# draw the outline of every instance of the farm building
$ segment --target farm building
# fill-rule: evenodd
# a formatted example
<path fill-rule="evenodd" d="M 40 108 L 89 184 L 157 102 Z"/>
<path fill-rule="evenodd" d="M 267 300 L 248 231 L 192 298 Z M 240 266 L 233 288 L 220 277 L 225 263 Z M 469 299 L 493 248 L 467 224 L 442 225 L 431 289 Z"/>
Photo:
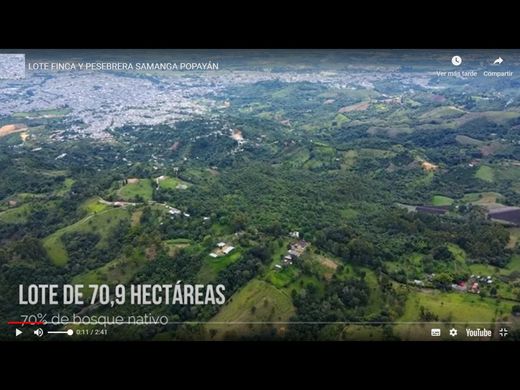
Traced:
<path fill-rule="evenodd" d="M 292 264 L 293 260 L 300 257 L 305 250 L 309 244 L 309 243 L 303 240 L 300 240 L 290 245 L 290 249 L 288 250 L 286 255 L 283 257 L 282 262 L 283 266 L 293 265 Z"/>
<path fill-rule="evenodd" d="M 518 226 L 520 225 L 520 208 L 516 207 L 502 207 L 496 210 L 493 210 L 488 213 L 488 217 L 491 219 L 502 221 Z"/>
<path fill-rule="evenodd" d="M 288 253 L 297 257 L 301 256 L 301 255 L 305 250 L 309 243 L 304 240 L 301 240 L 291 244 L 290 249 Z"/>
<path fill-rule="evenodd" d="M 227 255 L 228 254 L 233 250 L 236 249 L 232 246 L 227 246 L 222 249 L 223 253 Z"/>
<path fill-rule="evenodd" d="M 216 247 L 210 255 L 212 257 L 219 257 L 227 255 L 235 249 L 235 247 L 227 244 L 224 242 L 219 242 Z"/>

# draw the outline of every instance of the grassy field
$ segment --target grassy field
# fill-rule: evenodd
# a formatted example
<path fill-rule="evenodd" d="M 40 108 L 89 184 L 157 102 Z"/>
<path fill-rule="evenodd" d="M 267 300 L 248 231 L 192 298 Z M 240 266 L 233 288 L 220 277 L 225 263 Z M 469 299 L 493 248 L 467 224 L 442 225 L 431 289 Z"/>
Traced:
<path fill-rule="evenodd" d="M 94 197 L 85 201 L 81 206 L 81 208 L 90 214 L 94 214 L 99 213 L 107 209 L 109 207 L 108 206 L 99 202 L 99 198 L 98 197 Z"/>
<path fill-rule="evenodd" d="M 446 119 L 458 117 L 462 116 L 464 113 L 464 111 L 456 107 L 450 106 L 445 106 L 441 107 L 437 107 L 421 115 L 420 118 L 424 120 L 431 120 Z"/>
<path fill-rule="evenodd" d="M 454 201 L 453 199 L 448 197 L 439 195 L 436 195 L 432 197 L 432 205 L 437 206 L 450 206 Z"/>
<path fill-rule="evenodd" d="M 349 121 L 348 117 L 342 114 L 337 114 L 332 122 L 336 124 L 336 126 L 341 127 L 341 126 Z"/>
<path fill-rule="evenodd" d="M 281 259 L 283 255 L 285 255 L 287 251 L 287 246 L 290 241 L 285 239 L 280 246 L 274 251 L 269 269 L 264 275 L 263 280 L 267 281 L 274 285 L 274 286 L 278 288 L 282 288 L 286 286 L 296 279 L 299 273 L 294 267 L 289 267 L 281 269 L 276 268 L 275 265 L 281 265 L 282 263 Z"/>
<path fill-rule="evenodd" d="M 165 179 L 157 181 L 159 182 L 159 188 L 162 189 L 174 189 L 178 187 L 180 185 L 184 185 L 188 186 L 190 185 L 186 182 L 180 179 L 172 177 L 166 177 Z"/>
<path fill-rule="evenodd" d="M 510 180 L 514 182 L 516 182 L 520 181 L 520 166 L 500 166 L 497 170 L 497 179 L 500 180 Z"/>
<path fill-rule="evenodd" d="M 484 165 L 479 167 L 479 168 L 475 174 L 476 177 L 484 181 L 489 182 L 493 182 L 494 180 L 494 172 L 492 168 Z"/>
<path fill-rule="evenodd" d="M 123 284 L 129 282 L 135 273 L 146 260 L 144 254 L 141 259 L 128 259 L 126 258 L 114 260 L 98 268 L 76 276 L 72 279 L 72 284 L 83 284 L 86 286 L 89 284 Z"/>
<path fill-rule="evenodd" d="M 130 183 L 125 185 L 118 190 L 117 194 L 121 200 L 129 201 L 133 201 L 137 200 L 137 197 L 141 197 L 144 200 L 151 200 L 153 191 L 152 188 L 152 184 L 150 179 L 140 179 L 138 183 Z"/>
<path fill-rule="evenodd" d="M 143 214 L 143 210 L 137 210 L 133 212 L 131 216 L 131 226 L 134 227 L 139 225 L 141 221 L 141 218 Z"/>
<path fill-rule="evenodd" d="M 61 188 L 60 188 L 55 191 L 55 195 L 59 196 L 63 196 L 70 192 L 72 187 L 75 182 L 75 180 L 71 178 L 65 178 L 65 179 Z"/>
<path fill-rule="evenodd" d="M 164 242 L 166 246 L 168 249 L 168 255 L 170 256 L 174 256 L 182 249 L 187 247 L 191 245 L 192 241 L 188 239 L 178 238 L 174 239 L 168 240 Z"/>
<path fill-rule="evenodd" d="M 293 266 L 293 267 L 290 266 L 282 269 L 277 269 L 275 268 L 270 270 L 265 276 L 265 280 L 273 285 L 278 288 L 283 288 L 289 286 L 293 282 L 300 276 L 300 272 L 297 268 Z"/>
<path fill-rule="evenodd" d="M 327 280 L 330 280 L 335 272 L 338 266 L 338 262 L 335 261 L 331 258 L 321 255 L 317 254 L 313 254 L 312 259 L 318 267 L 318 273 L 322 276 Z"/>
<path fill-rule="evenodd" d="M 453 243 L 448 243 L 447 245 L 448 249 L 451 253 L 453 255 L 454 261 L 450 263 L 447 267 L 448 270 L 458 273 L 464 273 L 468 271 L 468 266 L 466 262 L 467 256 L 466 252 L 462 248 L 457 245 Z"/>
<path fill-rule="evenodd" d="M 231 264 L 239 260 L 242 254 L 240 249 L 235 249 L 228 255 L 220 257 L 213 258 L 208 255 L 205 259 L 202 267 L 198 274 L 197 279 L 202 283 L 210 282 L 216 278 L 219 272 L 226 268 Z"/>
<path fill-rule="evenodd" d="M 313 145 L 313 152 L 314 156 L 308 160 L 303 164 L 303 167 L 309 169 L 315 168 L 321 166 L 325 163 L 330 163 L 335 159 L 336 155 L 336 149 L 324 143 L 314 142 Z"/>
<path fill-rule="evenodd" d="M 30 214 L 31 208 L 30 204 L 23 204 L 23 205 L 1 212 L 0 213 L 0 223 L 18 224 L 22 224 L 27 222 Z"/>
<path fill-rule="evenodd" d="M 375 312 L 382 307 L 382 294 L 376 274 L 372 270 L 365 268 L 361 270 L 365 272 L 365 280 L 369 288 L 370 292 L 368 307 L 370 312 Z"/>
<path fill-rule="evenodd" d="M 513 271 L 520 272 L 520 255 L 513 255 L 512 258 L 512 260 L 507 264 L 505 268 L 513 272 Z"/>
<path fill-rule="evenodd" d="M 252 322 L 274 322 L 287 321 L 295 312 L 290 296 L 265 281 L 254 279 L 232 296 L 216 315 L 211 320 L 207 327 L 210 332 L 216 332 L 214 338 L 219 339 L 226 337 L 226 333 L 230 335 L 251 335 L 256 330 L 272 328 L 272 324 L 249 324 Z M 283 332 L 285 325 L 278 329 Z"/>
<path fill-rule="evenodd" d="M 464 250 L 457 245 L 452 243 L 448 243 L 447 245 L 448 249 L 452 254 L 456 262 L 464 263 L 466 258 L 466 254 Z"/>
<path fill-rule="evenodd" d="M 465 135 L 457 135 L 455 138 L 458 143 L 462 145 L 479 146 L 483 144 L 483 142 L 479 140 L 475 139 Z"/>
<path fill-rule="evenodd" d="M 488 275 L 493 276 L 501 273 L 502 270 L 499 268 L 488 264 L 474 263 L 476 264 L 471 264 L 468 266 L 471 273 L 475 275 L 487 276 Z"/>
<path fill-rule="evenodd" d="M 379 341 L 384 339 L 383 327 L 379 325 L 380 326 L 366 325 L 347 325 L 341 333 L 341 340 L 354 341 Z"/>
<path fill-rule="evenodd" d="M 183 238 L 178 238 L 174 239 L 171 239 L 167 241 L 168 244 L 175 245 L 182 244 L 186 244 L 188 245 L 192 243 L 193 242 L 189 239 Z"/>
<path fill-rule="evenodd" d="M 309 160 L 310 156 L 310 155 L 309 151 L 305 148 L 297 148 L 295 150 L 285 154 L 286 158 L 286 160 L 284 163 L 293 167 L 299 167 L 303 166 L 304 163 Z"/>
<path fill-rule="evenodd" d="M 358 152 L 355 150 L 350 150 L 343 152 L 343 158 L 342 169 L 350 169 L 354 167 L 356 163 L 358 156 Z"/>
<path fill-rule="evenodd" d="M 488 111 L 486 112 L 480 113 L 489 120 L 493 121 L 498 124 L 504 124 L 519 117 L 520 117 L 520 113 L 515 111 Z"/>
<path fill-rule="evenodd" d="M 107 239 L 108 234 L 119 222 L 129 219 L 129 212 L 123 209 L 108 209 L 97 214 L 92 214 L 73 224 L 59 230 L 50 235 L 43 240 L 43 245 L 54 264 L 62 266 L 66 264 L 69 259 L 67 252 L 61 238 L 65 233 L 78 232 L 88 232 L 100 234 L 101 238 L 96 247 L 105 247 L 110 244 Z"/>
<path fill-rule="evenodd" d="M 143 267 L 148 261 L 142 249 L 135 250 L 130 257 L 125 257 L 113 260 L 98 268 L 75 276 L 70 283 L 75 284 L 82 284 L 86 286 L 90 284 L 108 284 L 112 285 L 119 284 L 124 284 L 130 282 L 137 271 Z M 85 288 L 85 296 L 90 297 L 92 293 L 88 288 Z"/>
<path fill-rule="evenodd" d="M 491 322 L 506 317 L 510 314 L 512 304 L 504 302 L 499 303 L 495 300 L 490 298 L 482 298 L 474 294 L 460 293 L 448 293 L 431 290 L 415 291 L 410 292 L 405 307 L 405 312 L 399 321 L 420 321 L 420 308 L 421 306 L 438 316 L 440 321 L 447 322 Z"/>
<path fill-rule="evenodd" d="M 510 236 L 509 242 L 507 246 L 510 249 L 514 249 L 520 240 L 520 228 L 511 228 L 509 229 L 508 229 Z"/>
<path fill-rule="evenodd" d="M 463 202 L 472 203 L 483 205 L 491 204 L 496 203 L 504 197 L 500 193 L 494 192 L 483 192 L 481 193 L 466 193 L 462 199 Z"/>

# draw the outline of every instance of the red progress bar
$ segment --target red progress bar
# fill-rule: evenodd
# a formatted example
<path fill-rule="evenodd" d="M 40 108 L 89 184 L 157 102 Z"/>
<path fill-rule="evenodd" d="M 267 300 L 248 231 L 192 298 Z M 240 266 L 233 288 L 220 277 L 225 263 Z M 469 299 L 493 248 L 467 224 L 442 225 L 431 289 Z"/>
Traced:
<path fill-rule="evenodd" d="M 45 323 L 41 321 L 32 321 L 34 322 L 28 321 L 10 321 L 6 323 L 9 325 L 45 325 Z"/>

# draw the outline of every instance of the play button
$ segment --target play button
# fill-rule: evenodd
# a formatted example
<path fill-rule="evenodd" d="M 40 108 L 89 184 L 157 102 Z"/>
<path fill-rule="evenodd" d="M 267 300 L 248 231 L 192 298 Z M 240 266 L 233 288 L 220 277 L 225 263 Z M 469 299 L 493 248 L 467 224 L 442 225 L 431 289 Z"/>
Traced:
<path fill-rule="evenodd" d="M 23 332 L 18 329 L 16 329 L 15 332 L 16 337 L 20 335 L 21 334 L 23 334 L 21 333 Z"/>

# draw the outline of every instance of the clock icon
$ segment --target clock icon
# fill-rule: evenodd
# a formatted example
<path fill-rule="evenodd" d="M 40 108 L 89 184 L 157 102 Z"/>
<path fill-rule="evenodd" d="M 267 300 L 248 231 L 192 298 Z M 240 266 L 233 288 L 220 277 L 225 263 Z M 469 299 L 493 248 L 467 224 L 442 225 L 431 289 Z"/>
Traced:
<path fill-rule="evenodd" d="M 459 56 L 453 56 L 451 60 L 452 64 L 455 66 L 460 66 L 462 63 L 462 58 Z"/>

